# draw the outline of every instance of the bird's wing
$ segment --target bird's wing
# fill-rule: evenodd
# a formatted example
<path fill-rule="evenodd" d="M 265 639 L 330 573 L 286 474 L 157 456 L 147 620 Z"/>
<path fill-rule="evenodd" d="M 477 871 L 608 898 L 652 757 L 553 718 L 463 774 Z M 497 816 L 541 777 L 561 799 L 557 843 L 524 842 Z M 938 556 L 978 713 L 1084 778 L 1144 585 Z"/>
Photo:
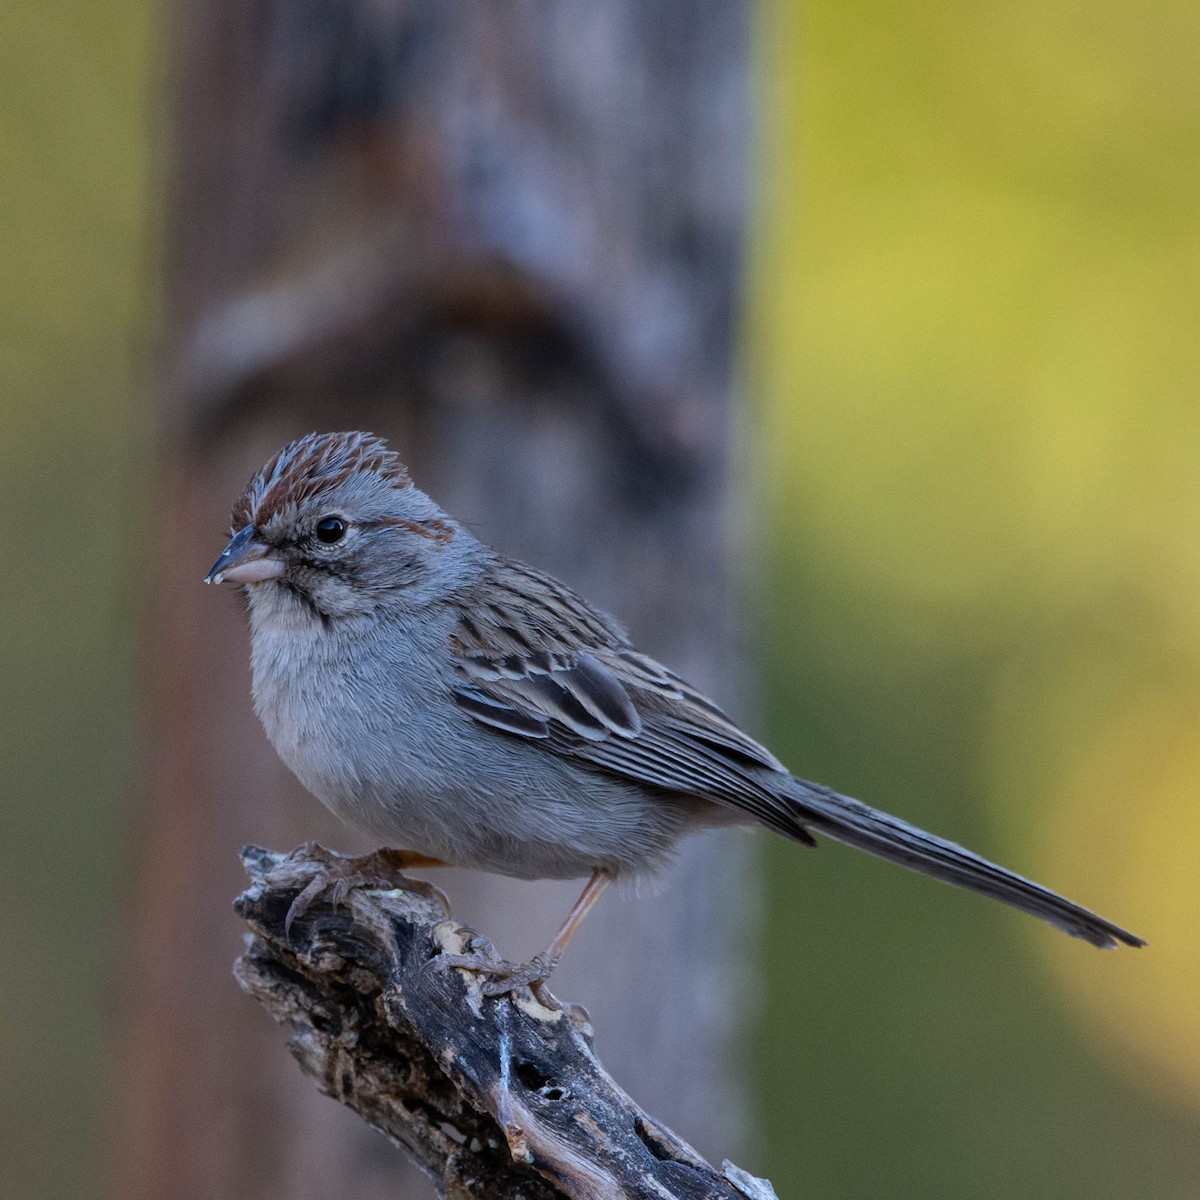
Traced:
<path fill-rule="evenodd" d="M 709 700 L 653 660 L 635 651 L 617 627 L 563 585 L 526 567 L 501 561 L 464 611 L 451 643 L 459 679 L 454 699 L 473 718 L 507 734 L 539 741 L 547 750 L 643 785 L 700 796 L 741 810 L 794 839 L 814 845 L 811 829 L 913 869 L 1015 906 L 1099 947 L 1145 944 L 1138 937 L 1049 890 L 952 843 L 823 786 L 793 777 L 768 751 L 741 730 Z"/>
<path fill-rule="evenodd" d="M 651 658 L 635 651 L 618 627 L 562 584 L 518 563 L 502 563 L 465 605 L 451 644 L 458 681 L 453 693 L 456 703 L 478 722 L 508 734 L 540 741 L 545 749 L 626 779 L 669 791 L 696 795 L 740 809 L 797 840 L 812 840 L 797 819 L 795 807 L 781 799 L 779 788 L 790 777 L 781 763 L 707 698 Z"/>

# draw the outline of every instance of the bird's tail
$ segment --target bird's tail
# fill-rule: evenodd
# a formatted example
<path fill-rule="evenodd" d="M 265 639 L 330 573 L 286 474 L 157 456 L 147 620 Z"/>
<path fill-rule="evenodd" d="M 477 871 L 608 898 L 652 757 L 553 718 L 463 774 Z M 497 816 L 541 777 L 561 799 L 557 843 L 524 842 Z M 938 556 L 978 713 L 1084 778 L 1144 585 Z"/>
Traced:
<path fill-rule="evenodd" d="M 845 843 L 949 883 L 983 894 L 1033 915 L 1070 934 L 1101 948 L 1114 948 L 1120 943 L 1135 947 L 1146 945 L 1142 940 L 1105 919 L 1047 889 L 950 842 L 818 784 L 794 778 L 787 798 L 794 803 L 799 824 Z"/>

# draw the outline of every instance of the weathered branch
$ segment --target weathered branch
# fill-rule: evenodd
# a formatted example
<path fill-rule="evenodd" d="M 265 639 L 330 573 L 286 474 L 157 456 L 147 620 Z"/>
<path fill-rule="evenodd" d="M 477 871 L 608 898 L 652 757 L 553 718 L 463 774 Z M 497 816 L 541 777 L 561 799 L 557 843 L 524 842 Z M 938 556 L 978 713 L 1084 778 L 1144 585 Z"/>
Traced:
<path fill-rule="evenodd" d="M 492 952 L 488 942 L 452 920 L 437 889 L 415 881 L 408 891 L 353 890 L 339 907 L 321 898 L 284 933 L 284 920 L 293 899 L 323 865 L 319 849 L 301 848 L 288 856 L 251 846 L 242 853 L 252 884 L 235 905 L 253 933 L 234 971 L 240 983 L 290 1030 L 289 1048 L 322 1091 L 338 1099 L 408 1152 L 446 1197 L 604 1200 L 635 1197 L 764 1200 L 775 1197 L 771 1186 L 727 1162 L 719 1173 L 685 1143 L 637 1107 L 604 1070 L 592 1052 L 588 1020 L 580 1009 L 549 1010 L 528 994 L 487 1000 L 466 971 L 419 973 L 436 953 Z"/>

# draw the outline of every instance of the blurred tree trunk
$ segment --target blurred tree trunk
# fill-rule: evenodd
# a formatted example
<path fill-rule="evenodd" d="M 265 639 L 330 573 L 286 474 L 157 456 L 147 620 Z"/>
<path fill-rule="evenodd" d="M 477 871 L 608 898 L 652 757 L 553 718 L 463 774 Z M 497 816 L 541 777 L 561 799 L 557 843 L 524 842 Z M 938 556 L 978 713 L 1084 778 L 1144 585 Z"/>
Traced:
<path fill-rule="evenodd" d="M 277 762 L 250 709 L 246 628 L 234 596 L 199 586 L 221 543 L 230 503 L 250 473 L 283 441 L 314 428 L 370 428 L 391 438 L 421 485 L 496 546 L 548 568 L 622 618 L 646 649 L 728 700 L 737 687 L 728 577 L 731 334 L 735 316 L 748 142 L 749 10 L 736 0 L 511 0 L 183 0 L 173 43 L 165 291 L 166 337 L 159 489 L 144 557 L 156 590 L 145 633 L 147 764 L 129 914 L 118 1125 L 110 1183 L 123 1198 L 379 1196 L 406 1194 L 396 1152 L 300 1080 L 277 1032 L 229 976 L 242 937 L 229 903 L 242 884 L 236 850 L 247 841 L 285 848 L 313 836 L 345 850 L 362 845 L 304 793 Z M 752 894 L 744 841 L 730 835 L 691 844 L 661 897 L 605 900 L 570 951 L 555 990 L 591 1008 L 603 1061 L 640 1103 L 716 1159 L 738 1150 L 743 1096 L 730 1058 L 737 1022 L 746 1015 L 743 931 Z M 462 916 L 488 931 L 509 958 L 541 947 L 578 889 L 451 873 L 442 882 Z"/>

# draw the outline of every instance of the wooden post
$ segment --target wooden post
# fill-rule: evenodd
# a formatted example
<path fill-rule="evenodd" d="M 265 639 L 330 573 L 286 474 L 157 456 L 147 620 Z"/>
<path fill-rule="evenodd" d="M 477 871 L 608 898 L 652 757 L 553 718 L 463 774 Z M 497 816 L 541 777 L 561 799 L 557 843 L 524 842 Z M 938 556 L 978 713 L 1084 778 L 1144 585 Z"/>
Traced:
<path fill-rule="evenodd" d="M 236 600 L 199 584 L 222 539 L 230 503 L 248 476 L 286 439 L 313 429 L 366 428 L 390 437 L 420 485 L 497 547 L 552 571 L 624 620 L 640 645 L 736 709 L 739 684 L 729 578 L 730 369 L 748 149 L 749 7 L 734 0 L 180 0 L 172 53 L 160 475 L 144 563 L 154 593 L 145 631 L 146 763 L 128 920 L 120 1084 L 111 1184 L 122 1198 L 396 1196 L 395 1159 L 342 1113 L 300 1088 L 261 1015 L 234 987 L 227 970 L 241 936 L 227 899 L 238 887 L 237 847 L 246 842 L 293 845 L 310 838 L 362 850 L 280 767 L 250 710 L 246 628 Z M 636 1098 L 705 1151 L 735 1152 L 744 1105 L 732 1054 L 743 1002 L 746 913 L 754 895 L 744 839 L 731 835 L 691 843 L 661 897 L 604 900 L 565 962 L 559 984 L 594 1012 L 612 1073 Z M 459 913 L 488 932 L 510 958 L 536 950 L 570 904 L 572 885 L 520 885 L 486 876 L 449 875 L 444 883 Z"/>

